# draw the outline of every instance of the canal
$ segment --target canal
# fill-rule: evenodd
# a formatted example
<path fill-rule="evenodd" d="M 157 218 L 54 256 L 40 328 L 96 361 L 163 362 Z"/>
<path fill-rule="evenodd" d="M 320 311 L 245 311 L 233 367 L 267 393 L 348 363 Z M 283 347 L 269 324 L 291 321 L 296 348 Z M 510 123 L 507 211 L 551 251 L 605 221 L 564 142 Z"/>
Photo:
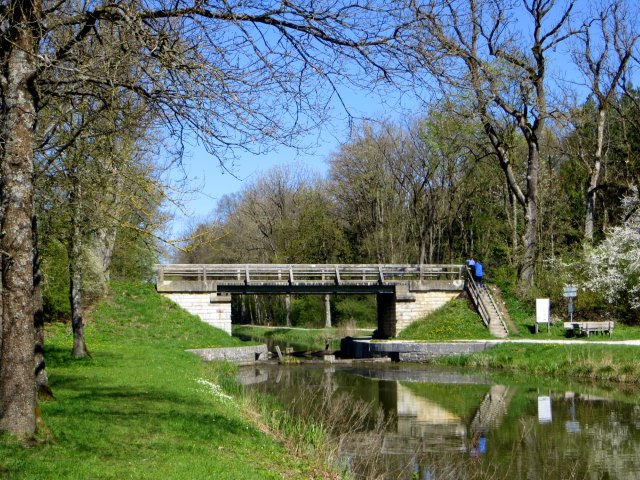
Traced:
<path fill-rule="evenodd" d="M 305 364 L 301 365 L 264 365 L 240 368 L 239 379 L 246 387 L 274 395 L 293 414 L 322 424 L 331 431 L 336 459 L 357 479 L 640 479 L 640 399 L 635 391 L 626 391 L 607 386 L 552 383 L 533 378 L 496 378 L 482 371 L 455 370 L 418 365 L 382 364 L 341 365 L 331 364 Z"/>

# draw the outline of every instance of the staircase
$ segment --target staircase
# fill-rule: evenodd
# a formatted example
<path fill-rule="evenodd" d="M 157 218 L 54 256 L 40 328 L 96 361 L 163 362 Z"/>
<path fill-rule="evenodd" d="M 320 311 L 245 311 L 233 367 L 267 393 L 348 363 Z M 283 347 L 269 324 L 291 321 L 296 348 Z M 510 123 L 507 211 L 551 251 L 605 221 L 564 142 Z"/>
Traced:
<path fill-rule="evenodd" d="M 488 328 L 490 333 L 494 336 L 500 338 L 508 337 L 508 331 L 502 315 L 495 302 L 488 288 L 482 284 L 477 283 L 469 272 L 467 272 L 467 279 L 465 287 L 471 298 L 484 323 Z"/>

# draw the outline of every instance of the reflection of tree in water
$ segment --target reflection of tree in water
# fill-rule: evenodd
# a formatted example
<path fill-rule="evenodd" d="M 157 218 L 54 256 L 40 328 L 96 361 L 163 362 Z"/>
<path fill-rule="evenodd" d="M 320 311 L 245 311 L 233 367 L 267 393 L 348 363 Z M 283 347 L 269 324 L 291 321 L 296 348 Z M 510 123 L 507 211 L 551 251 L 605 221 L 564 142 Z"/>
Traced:
<path fill-rule="evenodd" d="M 539 424 L 536 389 L 527 390 L 499 385 L 434 385 L 431 392 L 429 383 L 411 384 L 394 380 L 384 381 L 354 376 L 333 367 L 299 367 L 272 374 L 270 381 L 279 380 L 274 388 L 289 399 L 291 412 L 326 427 L 332 438 L 329 455 L 344 462 L 356 479 L 532 479 L 636 479 L 640 470 L 640 406 L 615 402 L 603 398 L 574 394 L 551 394 L 552 422 Z M 473 393 L 475 408 L 459 397 Z M 484 449 L 480 448 L 480 434 L 484 434 Z"/>
<path fill-rule="evenodd" d="M 354 435 L 351 441 L 354 449 L 347 452 L 356 478 L 407 479 L 415 478 L 448 479 L 501 479 L 506 478 L 549 479 L 589 479 L 596 478 L 637 479 L 640 471 L 640 406 L 616 404 L 601 398 L 557 396 L 553 398 L 553 423 L 539 424 L 536 409 L 536 397 L 528 398 L 524 392 L 517 401 L 516 415 L 504 416 L 515 395 L 515 389 L 493 385 L 467 425 L 468 430 L 465 439 L 469 443 L 467 452 L 445 438 L 446 426 L 420 422 L 411 429 L 401 426 L 408 420 L 398 416 L 398 430 L 377 436 L 375 442 L 365 434 Z M 481 431 L 485 442 L 483 454 L 479 444 Z M 358 446 L 366 443 L 368 448 L 359 450 Z M 473 445 L 477 437 L 479 445 Z"/>

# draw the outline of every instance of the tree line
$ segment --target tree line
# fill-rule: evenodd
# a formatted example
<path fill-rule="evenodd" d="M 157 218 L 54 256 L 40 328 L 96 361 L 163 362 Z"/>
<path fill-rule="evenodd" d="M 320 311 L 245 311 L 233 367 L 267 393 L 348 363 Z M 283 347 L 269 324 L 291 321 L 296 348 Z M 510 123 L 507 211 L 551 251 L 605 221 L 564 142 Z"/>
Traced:
<path fill-rule="evenodd" d="M 240 149 L 265 152 L 277 144 L 294 145 L 300 135 L 318 128 L 343 89 L 353 85 L 375 89 L 379 85 L 413 93 L 424 101 L 414 126 L 366 123 L 332 160 L 328 179 L 303 178 L 294 172 L 274 171 L 239 195 L 223 199 L 214 225 L 199 226 L 187 254 L 228 261 L 304 261 L 441 262 L 476 254 L 496 265 L 512 265 L 525 291 L 541 283 L 544 263 L 585 243 L 599 243 L 612 225 L 633 225 L 633 198 L 637 181 L 637 93 L 631 80 L 639 59 L 635 4 L 616 0 L 589 9 L 574 0 L 375 2 L 213 2 L 208 0 L 94 1 L 7 0 L 0 3 L 0 251 L 1 255 L 0 430 L 29 435 L 36 427 L 37 386 L 47 386 L 42 352 L 43 312 L 64 311 L 67 302 L 74 334 L 74 355 L 84 355 L 82 295 L 99 295 L 110 276 L 145 275 L 151 262 L 165 203 L 172 200 L 157 159 L 161 153 L 169 163 L 181 161 L 185 142 L 201 141 L 216 162 L 224 164 Z M 559 62 L 570 63 L 571 78 L 562 78 Z M 61 285 L 69 286 L 68 301 L 55 297 Z M 575 100 L 587 92 L 588 102 Z"/>

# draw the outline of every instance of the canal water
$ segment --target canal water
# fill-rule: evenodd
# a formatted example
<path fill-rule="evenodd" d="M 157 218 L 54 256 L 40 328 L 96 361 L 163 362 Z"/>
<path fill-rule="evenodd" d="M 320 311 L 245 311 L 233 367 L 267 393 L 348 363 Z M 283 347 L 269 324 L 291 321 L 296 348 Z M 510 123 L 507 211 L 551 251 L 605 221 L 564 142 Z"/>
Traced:
<path fill-rule="evenodd" d="M 332 432 L 336 459 L 357 479 L 640 479 L 640 398 L 637 391 L 616 390 L 610 386 L 563 385 L 533 378 L 495 378 L 481 371 L 444 369 L 420 365 L 381 364 L 353 365 L 306 364 L 289 366 L 265 365 L 241 368 L 239 378 L 246 387 L 275 395 L 291 413 L 322 424 Z"/>

